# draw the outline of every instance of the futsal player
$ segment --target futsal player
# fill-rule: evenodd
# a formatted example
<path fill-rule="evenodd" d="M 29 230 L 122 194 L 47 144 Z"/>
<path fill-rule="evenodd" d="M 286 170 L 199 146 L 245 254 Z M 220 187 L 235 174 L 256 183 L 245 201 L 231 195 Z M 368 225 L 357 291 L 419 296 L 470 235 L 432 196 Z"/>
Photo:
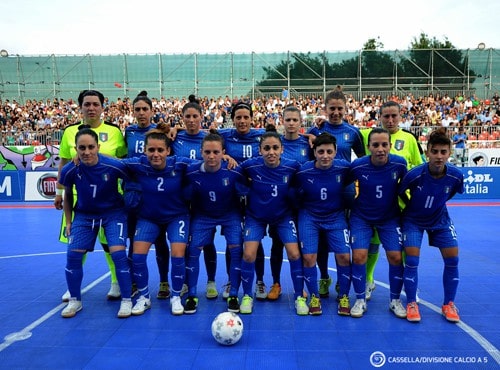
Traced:
<path fill-rule="evenodd" d="M 442 128 L 432 132 L 429 138 L 426 151 L 428 162 L 412 169 L 403 179 L 399 189 L 399 193 L 407 203 L 403 213 L 402 223 L 404 236 L 403 243 L 406 254 L 406 263 L 404 273 L 404 283 L 407 299 L 407 320 L 418 323 L 421 319 L 416 298 L 418 283 L 418 270 L 420 251 L 424 231 L 428 233 L 429 245 L 439 248 L 444 263 L 443 278 L 444 298 L 442 308 L 442 314 L 449 322 L 459 322 L 460 318 L 456 307 L 454 303 L 459 282 L 458 261 L 459 263 L 457 234 L 453 222 L 448 213 L 446 202 L 458 193 L 463 193 L 463 174 L 456 166 L 449 164 L 448 160 L 451 154 L 452 143 L 446 131 Z M 408 190 L 411 197 L 405 197 Z"/>

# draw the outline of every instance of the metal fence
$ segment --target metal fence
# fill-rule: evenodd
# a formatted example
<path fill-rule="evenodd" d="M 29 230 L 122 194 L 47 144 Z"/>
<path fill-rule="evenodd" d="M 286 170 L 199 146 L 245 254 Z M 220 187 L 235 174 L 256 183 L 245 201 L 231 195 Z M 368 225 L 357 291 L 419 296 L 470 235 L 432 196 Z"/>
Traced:
<path fill-rule="evenodd" d="M 299 54 L 293 52 L 264 54 L 255 53 L 247 54 L 186 54 L 172 55 L 160 54 L 138 55 L 80 55 L 12 56 L 0 57 L 0 100 L 12 99 L 24 104 L 26 99 L 75 98 L 82 89 L 98 89 L 111 100 L 135 95 L 142 90 L 147 90 L 150 96 L 183 97 L 193 94 L 200 96 L 247 96 L 254 99 L 263 95 L 277 94 L 286 88 L 291 97 L 306 95 L 323 96 L 337 85 L 342 85 L 345 91 L 360 99 L 366 95 L 404 94 L 410 92 L 417 96 L 438 93 L 454 96 L 458 93 L 465 94 L 474 94 L 481 99 L 487 99 L 500 89 L 500 54 L 498 49 L 472 50 L 458 50 L 461 56 L 458 62 L 448 56 L 449 49 L 429 49 L 431 50 L 326 52 Z M 388 75 L 375 75 L 366 71 L 374 52 L 381 54 L 393 65 Z M 337 65 L 354 62 L 350 76 L 329 76 L 326 72 L 328 66 Z M 307 77 L 296 77 L 291 69 L 300 63 L 308 73 Z M 452 76 L 436 75 L 437 65 L 449 65 Z M 404 63 L 410 63 L 416 76 L 401 76 L 401 70 Z M 273 73 L 273 79 L 268 79 L 269 72 Z M 454 82 L 450 84 L 450 77 Z"/>
<path fill-rule="evenodd" d="M 4 131 L 0 133 L 1 145 L 6 146 L 12 145 L 23 146 L 30 145 L 34 146 L 39 145 L 59 145 L 63 132 L 61 129 L 46 129 L 38 131 L 24 130 L 13 132 L 6 132 Z M 495 147 L 495 143 L 500 141 L 500 126 L 470 126 L 466 128 L 466 133 L 469 138 L 469 143 L 474 147 Z M 437 128 L 432 126 L 418 126 L 408 128 L 421 142 L 425 143 L 430 132 Z M 458 127 L 449 127 L 448 131 L 451 137 L 458 132 Z M 280 133 L 283 129 L 280 125 L 277 129 Z M 226 127 L 231 127 L 231 123 L 227 123 Z M 306 124 L 306 129 L 309 127 Z"/>

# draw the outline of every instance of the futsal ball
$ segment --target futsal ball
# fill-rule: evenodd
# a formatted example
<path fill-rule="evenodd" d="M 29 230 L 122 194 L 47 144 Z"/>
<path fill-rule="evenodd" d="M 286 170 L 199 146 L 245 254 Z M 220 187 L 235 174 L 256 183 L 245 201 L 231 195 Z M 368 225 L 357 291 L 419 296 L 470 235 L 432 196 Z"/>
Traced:
<path fill-rule="evenodd" d="M 222 312 L 213 320 L 211 329 L 214 339 L 219 343 L 226 346 L 232 345 L 236 343 L 241 339 L 243 332 L 243 323 L 240 317 L 236 314 L 232 312 Z"/>

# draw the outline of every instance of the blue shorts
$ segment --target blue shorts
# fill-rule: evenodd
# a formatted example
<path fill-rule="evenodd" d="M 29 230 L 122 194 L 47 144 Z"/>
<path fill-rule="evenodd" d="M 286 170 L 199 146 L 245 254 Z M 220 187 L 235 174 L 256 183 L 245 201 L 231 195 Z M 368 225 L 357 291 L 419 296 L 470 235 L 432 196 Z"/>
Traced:
<path fill-rule="evenodd" d="M 297 230 L 293 217 L 289 216 L 286 216 L 271 225 L 276 227 L 278 235 L 283 244 L 298 243 Z M 266 230 L 268 223 L 264 221 L 260 221 L 250 216 L 246 216 L 244 230 L 244 242 L 260 242 L 266 234 Z"/>
<path fill-rule="evenodd" d="M 154 243 L 161 231 L 166 229 L 168 240 L 172 243 L 183 243 L 187 244 L 189 236 L 190 223 L 190 219 L 188 214 L 174 218 L 166 223 L 157 223 L 147 219 L 139 218 L 137 222 L 134 241 L 138 241 Z"/>
<path fill-rule="evenodd" d="M 401 229 L 399 221 L 399 218 L 388 220 L 382 223 L 377 223 L 369 222 L 356 216 L 351 215 L 350 220 L 351 245 L 353 250 L 358 249 L 368 249 L 370 241 L 374 234 L 374 227 L 377 231 L 381 242 L 386 251 L 402 251 L 402 238 Z"/>
<path fill-rule="evenodd" d="M 440 248 L 458 247 L 458 243 L 456 231 L 452 221 L 449 219 L 448 225 L 440 225 L 439 228 L 429 228 L 421 227 L 409 221 L 403 221 L 403 247 L 416 247 L 420 248 L 421 246 L 424 231 L 427 231 L 429 245 Z"/>
<path fill-rule="evenodd" d="M 323 232 L 328 243 L 328 251 L 340 254 L 350 253 L 350 237 L 345 218 L 341 220 L 321 220 L 313 217 L 305 211 L 300 211 L 298 219 L 299 240 L 301 245 L 302 254 L 317 254 L 318 251 L 319 237 L 320 232 Z"/>
<path fill-rule="evenodd" d="M 190 246 L 194 248 L 200 248 L 213 242 L 214 229 L 220 225 L 221 227 L 221 233 L 225 238 L 228 245 L 237 245 L 241 246 L 243 237 L 242 230 L 242 218 L 238 212 L 227 214 L 223 219 L 217 219 L 205 216 L 194 216 L 191 220 L 191 227 Z"/>
<path fill-rule="evenodd" d="M 103 230 L 109 246 L 126 246 L 127 232 L 127 214 L 122 210 L 104 213 L 100 215 L 92 215 L 75 212 L 73 221 L 71 227 L 71 234 L 68 238 L 68 249 L 73 250 L 80 250 L 93 251 L 96 239 L 100 230 Z"/>

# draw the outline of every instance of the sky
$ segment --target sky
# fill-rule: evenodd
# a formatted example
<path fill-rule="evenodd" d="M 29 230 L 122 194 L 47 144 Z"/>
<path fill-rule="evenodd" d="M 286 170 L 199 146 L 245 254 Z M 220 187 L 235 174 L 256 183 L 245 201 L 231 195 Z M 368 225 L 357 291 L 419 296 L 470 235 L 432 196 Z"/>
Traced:
<path fill-rule="evenodd" d="M 130 1 L 122 0 L 89 0 L 77 2 L 69 0 L 2 0 L 0 4 L 0 50 L 5 50 L 11 55 L 23 55 L 146 54 L 185 54 L 197 52 L 202 54 L 295 52 L 352 51 L 361 49 L 367 40 L 376 39 L 384 45 L 383 50 L 407 50 L 414 39 L 423 33 L 440 41 L 448 40 L 458 49 L 475 49 L 483 42 L 487 48 L 500 48 L 500 31 L 495 23 L 500 11 L 500 2 L 496 0 L 466 0 L 356 1 L 315 0 L 311 1 L 255 0 L 250 1 L 228 0 L 193 0 L 189 1 L 163 0 Z"/>

